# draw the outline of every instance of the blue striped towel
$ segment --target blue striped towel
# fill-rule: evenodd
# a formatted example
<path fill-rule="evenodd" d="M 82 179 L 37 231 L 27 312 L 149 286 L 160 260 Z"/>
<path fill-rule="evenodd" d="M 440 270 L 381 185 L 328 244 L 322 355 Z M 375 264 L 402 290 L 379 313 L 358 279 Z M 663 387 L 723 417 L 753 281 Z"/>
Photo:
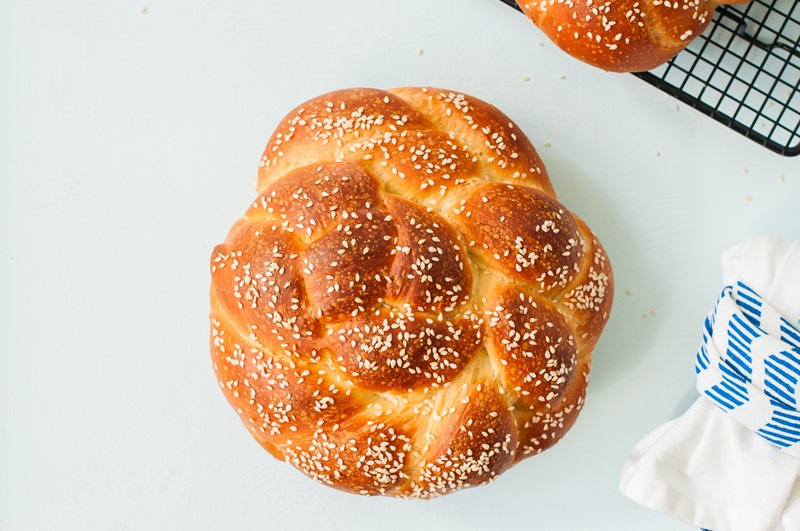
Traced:
<path fill-rule="evenodd" d="M 772 307 L 748 285 L 740 281 L 724 288 L 714 310 L 705 321 L 703 343 L 696 356 L 697 389 L 719 407 L 762 438 L 793 456 L 800 458 L 800 360 L 800 331 Z"/>

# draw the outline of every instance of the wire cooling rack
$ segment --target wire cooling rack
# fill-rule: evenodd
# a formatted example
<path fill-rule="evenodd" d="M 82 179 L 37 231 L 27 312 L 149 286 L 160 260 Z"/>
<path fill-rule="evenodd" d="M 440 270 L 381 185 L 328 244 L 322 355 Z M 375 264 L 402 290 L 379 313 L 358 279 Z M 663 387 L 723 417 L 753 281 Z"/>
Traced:
<path fill-rule="evenodd" d="M 669 62 L 651 71 L 634 74 L 645 81 L 768 149 L 785 156 L 797 156 L 800 152 L 800 0 L 753 0 L 746 4 L 719 7 L 705 32 L 692 41 L 688 47 Z M 514 0 L 500 0 L 509 5 L 519 9 Z"/>

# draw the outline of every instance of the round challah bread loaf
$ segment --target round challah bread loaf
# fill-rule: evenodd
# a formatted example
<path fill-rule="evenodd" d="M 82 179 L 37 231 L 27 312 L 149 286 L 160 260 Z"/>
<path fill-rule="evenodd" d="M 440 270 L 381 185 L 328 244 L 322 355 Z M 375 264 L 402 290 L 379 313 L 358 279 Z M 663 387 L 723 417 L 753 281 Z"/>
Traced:
<path fill-rule="evenodd" d="M 554 445 L 573 424 L 584 401 L 592 351 L 609 316 L 613 293 L 612 272 L 605 252 L 589 228 L 557 201 L 542 161 L 524 134 L 502 112 L 478 99 L 437 89 L 407 88 L 391 90 L 353 89 L 330 93 L 301 105 L 285 118 L 269 141 L 260 164 L 257 198 L 211 256 L 211 345 L 214 369 L 224 394 L 258 442 L 273 455 L 321 482 L 353 493 L 429 497 L 488 482 L 521 459 Z"/>
<path fill-rule="evenodd" d="M 700 35 L 712 19 L 714 11 L 718 5 L 746 3 L 748 0 L 518 0 L 518 4 L 530 19 L 560 48 L 580 60 L 608 71 L 621 72 L 637 72 L 650 70 L 671 59 L 686 47 L 692 39 Z"/>

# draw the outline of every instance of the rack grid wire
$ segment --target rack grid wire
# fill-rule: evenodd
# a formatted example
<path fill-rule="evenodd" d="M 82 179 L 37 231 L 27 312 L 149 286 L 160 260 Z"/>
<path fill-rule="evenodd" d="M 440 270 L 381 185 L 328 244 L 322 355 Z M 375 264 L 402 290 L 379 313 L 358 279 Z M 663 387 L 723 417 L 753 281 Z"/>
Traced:
<path fill-rule="evenodd" d="M 703 34 L 694 39 L 687 48 L 670 61 L 648 72 L 636 73 L 637 77 L 759 144 L 781 155 L 796 156 L 800 151 L 800 0 L 752 0 L 744 4 L 720 6 Z M 508 5 L 520 10 L 514 0 L 500 0 Z"/>

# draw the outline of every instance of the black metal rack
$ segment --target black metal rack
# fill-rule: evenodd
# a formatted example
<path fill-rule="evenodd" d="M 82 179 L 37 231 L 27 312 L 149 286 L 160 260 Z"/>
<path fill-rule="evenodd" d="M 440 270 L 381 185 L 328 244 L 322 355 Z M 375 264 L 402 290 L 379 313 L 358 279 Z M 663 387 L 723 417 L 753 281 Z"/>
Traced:
<path fill-rule="evenodd" d="M 692 41 L 686 49 L 669 62 L 651 71 L 634 75 L 759 144 L 783 156 L 797 156 L 800 151 L 800 0 L 752 0 L 745 4 L 719 7 L 705 32 Z M 509 5 L 519 9 L 514 0 L 500 0 Z"/>

